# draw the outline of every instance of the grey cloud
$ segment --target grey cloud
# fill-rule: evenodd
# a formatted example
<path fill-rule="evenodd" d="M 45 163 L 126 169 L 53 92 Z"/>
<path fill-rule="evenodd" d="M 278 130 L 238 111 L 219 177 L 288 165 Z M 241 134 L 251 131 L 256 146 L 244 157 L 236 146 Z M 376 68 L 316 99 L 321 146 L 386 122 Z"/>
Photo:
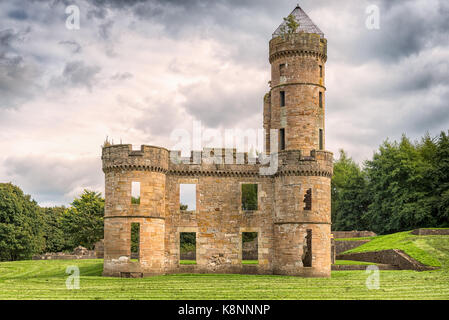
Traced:
<path fill-rule="evenodd" d="M 84 87 L 91 91 L 95 81 L 96 77 L 101 70 L 101 67 L 97 66 L 91 66 L 87 65 L 82 61 L 71 61 L 66 64 L 63 71 L 61 77 L 53 78 L 52 83 L 55 85 L 63 86 Z"/>
<path fill-rule="evenodd" d="M 81 46 L 78 42 L 74 41 L 60 41 L 59 44 L 68 46 L 71 49 L 72 53 L 80 53 L 82 51 L 82 47 Z"/>
<path fill-rule="evenodd" d="M 115 74 L 111 77 L 111 80 L 124 80 L 129 79 L 133 77 L 133 74 L 126 72 L 121 73 L 119 72 Z"/>
<path fill-rule="evenodd" d="M 21 41 L 21 37 L 29 31 L 21 32 L 16 32 L 12 29 L 8 29 L 4 30 L 0 30 L 0 108 L 12 108 L 17 107 L 29 100 L 34 96 L 39 87 L 37 83 L 39 76 L 38 68 L 32 64 L 30 64 L 20 55 L 16 53 L 16 49 L 14 47 L 14 42 Z"/>
<path fill-rule="evenodd" d="M 98 157 L 69 160 L 45 156 L 25 156 L 21 157 L 10 157 L 5 160 L 3 165 L 10 181 L 24 189 L 26 193 L 30 193 L 39 202 L 53 202 L 57 199 L 64 200 L 62 203 L 70 202 L 74 193 L 80 192 L 84 188 L 96 189 L 102 186 L 103 182 L 103 175 L 101 169 L 101 161 Z"/>
<path fill-rule="evenodd" d="M 8 17 L 17 20 L 26 20 L 28 17 L 27 12 L 22 9 L 16 9 L 18 10 L 13 10 L 9 12 L 8 13 Z"/>

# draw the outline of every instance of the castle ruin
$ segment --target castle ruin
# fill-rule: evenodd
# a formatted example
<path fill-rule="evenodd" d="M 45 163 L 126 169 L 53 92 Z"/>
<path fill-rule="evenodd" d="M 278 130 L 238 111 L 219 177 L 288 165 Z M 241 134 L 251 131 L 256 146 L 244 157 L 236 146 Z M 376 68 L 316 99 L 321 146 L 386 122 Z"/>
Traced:
<path fill-rule="evenodd" d="M 232 149 L 205 149 L 199 152 L 193 152 L 190 158 L 182 158 L 180 152 L 158 147 L 143 145 L 139 151 L 132 150 L 132 145 L 112 145 L 103 147 L 102 156 L 105 181 L 104 252 L 104 276 L 145 276 L 175 273 L 241 273 L 290 275 L 312 277 L 329 277 L 331 272 L 331 181 L 333 166 L 333 154 L 325 150 L 325 65 L 327 58 L 327 41 L 320 30 L 298 5 L 292 13 L 299 25 L 293 32 L 286 32 L 286 21 L 276 30 L 269 44 L 269 61 L 271 65 L 270 91 L 264 96 L 263 115 L 263 126 L 265 130 L 265 156 L 270 160 L 270 164 Z M 181 233 L 194 233 L 196 238 L 196 264 L 184 265 L 180 263 L 180 237 Z M 242 233 L 257 233 L 257 264 L 242 264 Z M 193 211 L 183 210 L 180 201 L 180 189 L 183 184 L 195 185 L 196 205 Z M 242 203 L 242 188 L 251 184 L 256 191 L 257 203 L 247 206 Z M 132 228 L 139 230 L 137 259 L 132 259 Z M 132 200 L 132 183 L 140 184 L 139 202 Z M 276 162 L 276 171 L 266 170 L 274 161 Z"/>

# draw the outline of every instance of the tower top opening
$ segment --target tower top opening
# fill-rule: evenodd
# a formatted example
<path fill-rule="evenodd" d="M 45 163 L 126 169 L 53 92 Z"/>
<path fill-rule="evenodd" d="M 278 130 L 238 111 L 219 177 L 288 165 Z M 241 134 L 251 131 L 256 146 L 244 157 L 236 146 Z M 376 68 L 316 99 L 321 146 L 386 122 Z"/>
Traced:
<path fill-rule="evenodd" d="M 319 28 L 302 9 L 298 4 L 294 10 L 293 10 L 289 16 L 291 15 L 299 25 L 295 32 L 298 33 L 300 32 L 318 34 L 322 38 L 324 38 L 324 34 Z M 284 21 L 275 31 L 272 36 L 274 38 L 282 35 L 283 31 L 287 28 L 288 21 Z"/>

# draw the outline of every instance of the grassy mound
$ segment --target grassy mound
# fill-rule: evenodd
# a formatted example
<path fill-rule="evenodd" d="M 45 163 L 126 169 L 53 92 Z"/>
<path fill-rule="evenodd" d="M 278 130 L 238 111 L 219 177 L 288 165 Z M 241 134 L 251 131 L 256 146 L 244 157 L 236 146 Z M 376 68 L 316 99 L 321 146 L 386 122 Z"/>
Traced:
<path fill-rule="evenodd" d="M 402 250 L 411 257 L 426 265 L 438 267 L 442 267 L 442 262 L 438 257 L 442 258 L 442 256 L 438 253 L 440 249 L 447 250 L 449 249 L 449 236 L 416 236 L 411 234 L 411 231 L 406 231 L 392 234 L 374 237 L 371 241 L 353 249 L 349 250 L 343 253 L 350 253 L 363 252 L 378 251 L 390 249 L 397 249 Z"/>

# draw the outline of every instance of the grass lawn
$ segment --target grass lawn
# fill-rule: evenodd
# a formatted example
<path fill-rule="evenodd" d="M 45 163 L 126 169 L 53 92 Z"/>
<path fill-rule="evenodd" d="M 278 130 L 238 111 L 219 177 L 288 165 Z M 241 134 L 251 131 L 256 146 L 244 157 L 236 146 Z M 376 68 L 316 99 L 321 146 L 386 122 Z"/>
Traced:
<path fill-rule="evenodd" d="M 425 252 L 433 260 L 440 262 L 442 269 L 422 272 L 406 270 L 396 271 L 380 271 L 380 290 L 367 290 L 366 283 L 368 275 L 363 271 L 332 271 L 332 278 L 306 278 L 286 276 L 199 274 L 187 274 L 156 276 L 145 278 L 119 278 L 101 277 L 103 260 L 51 260 L 4 262 L 0 263 L 0 299 L 240 299 L 244 300 L 257 299 L 449 299 L 449 236 L 421 236 L 413 240 L 414 245 Z M 66 268 L 75 265 L 80 268 L 80 290 L 67 290 L 65 283 L 68 276 L 65 272 Z"/>
<path fill-rule="evenodd" d="M 196 261 L 197 260 L 180 260 L 180 264 L 183 265 L 195 265 L 197 264 Z"/>
<path fill-rule="evenodd" d="M 253 265 L 258 264 L 258 260 L 242 260 L 242 264 L 251 265 Z"/>

